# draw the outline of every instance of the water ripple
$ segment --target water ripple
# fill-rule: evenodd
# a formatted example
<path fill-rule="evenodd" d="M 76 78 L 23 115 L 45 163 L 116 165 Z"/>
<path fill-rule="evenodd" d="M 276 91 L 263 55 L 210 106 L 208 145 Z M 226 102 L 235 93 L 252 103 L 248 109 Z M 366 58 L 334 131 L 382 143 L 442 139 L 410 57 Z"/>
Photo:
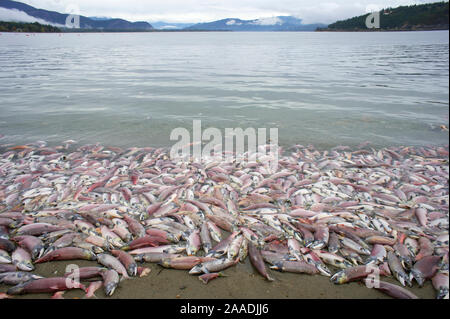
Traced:
<path fill-rule="evenodd" d="M 310 143 L 318 145 L 358 144 L 367 140 L 378 146 L 397 144 L 423 145 L 448 143 L 448 134 L 437 129 L 441 124 L 448 125 L 449 59 L 448 31 L 430 32 L 355 33 L 210 33 L 76 34 L 53 35 L 41 34 L 31 37 L 3 33 L 0 45 L 0 134 L 6 135 L 2 142 L 18 143 L 39 140 L 59 141 L 70 138 L 86 142 L 98 142 L 120 146 L 139 145 L 166 145 L 172 128 L 181 126 L 191 127 L 193 119 L 201 119 L 206 127 L 268 127 L 272 125 L 280 129 L 280 143 Z"/>

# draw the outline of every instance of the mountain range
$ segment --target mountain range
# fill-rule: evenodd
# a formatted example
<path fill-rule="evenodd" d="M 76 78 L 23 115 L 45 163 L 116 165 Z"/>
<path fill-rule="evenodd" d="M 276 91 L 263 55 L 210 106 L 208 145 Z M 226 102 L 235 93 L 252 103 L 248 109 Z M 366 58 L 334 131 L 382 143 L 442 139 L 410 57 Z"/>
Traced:
<path fill-rule="evenodd" d="M 23 3 L 9 0 L 0 0 L 0 8 L 4 8 L 9 10 L 8 14 L 10 15 L 12 21 L 23 22 L 34 22 L 29 19 L 35 18 L 38 22 L 42 24 L 42 22 L 59 27 L 65 27 L 66 21 L 68 14 L 62 14 L 58 12 L 38 9 Z M 108 30 L 123 30 L 128 31 L 133 30 L 146 31 L 153 30 L 152 25 L 147 22 L 131 22 L 121 19 L 105 19 L 91 18 L 84 16 L 80 16 L 80 28 L 83 29 Z"/>
<path fill-rule="evenodd" d="M 175 23 L 160 21 L 156 21 L 158 22 L 151 22 L 152 26 L 156 29 L 161 30 L 182 30 L 191 26 L 195 24 L 196 23 Z"/>
<path fill-rule="evenodd" d="M 186 28 L 186 30 L 197 30 L 220 31 L 314 31 L 318 28 L 326 27 L 326 24 L 303 24 L 301 19 L 290 16 L 279 16 L 275 17 L 265 18 L 250 20 L 233 19 L 229 18 L 207 23 L 199 23 Z"/>
<path fill-rule="evenodd" d="M 138 31 L 171 30 L 198 31 L 311 31 L 328 26 L 323 24 L 303 24 L 301 19 L 290 16 L 282 16 L 249 20 L 234 19 L 230 18 L 206 23 L 171 23 L 159 21 L 152 24 L 145 22 L 131 22 L 121 19 L 115 19 L 107 17 L 92 17 L 80 16 L 80 29 L 93 30 L 113 31 L 118 30 L 129 31 L 133 30 Z M 68 14 L 64 14 L 57 12 L 39 9 L 20 2 L 7 0 L 0 0 L 0 7 L 8 10 L 2 14 L 10 21 L 17 22 L 37 22 L 55 26 L 64 29 Z M 0 15 L 0 21 L 6 19 Z"/>

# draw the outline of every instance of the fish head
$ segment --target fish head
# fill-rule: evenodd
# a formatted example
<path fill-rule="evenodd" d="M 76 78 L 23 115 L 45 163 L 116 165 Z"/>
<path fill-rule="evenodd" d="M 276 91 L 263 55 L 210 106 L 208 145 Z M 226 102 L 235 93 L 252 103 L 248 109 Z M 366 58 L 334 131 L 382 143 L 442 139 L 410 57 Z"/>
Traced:
<path fill-rule="evenodd" d="M 137 274 L 137 264 L 134 263 L 132 264 L 127 267 L 127 271 L 130 276 L 136 276 Z"/>
<path fill-rule="evenodd" d="M 366 260 L 365 265 L 373 264 L 377 264 L 376 263 L 378 259 L 375 257 L 372 256 L 370 257 Z"/>
<path fill-rule="evenodd" d="M 411 278 L 407 276 L 405 282 L 406 280 L 406 284 L 410 287 L 412 288 L 413 285 L 412 280 Z"/>
<path fill-rule="evenodd" d="M 423 286 L 425 281 L 424 276 L 420 271 L 416 269 L 412 269 L 411 272 L 411 277 L 415 279 L 421 288 Z M 409 281 L 412 285 L 412 279 L 410 278 L 408 278 L 408 283 Z"/>
<path fill-rule="evenodd" d="M 166 258 L 162 260 L 159 263 L 157 263 L 163 267 L 168 268 L 172 267 L 171 266 L 170 258 Z"/>
<path fill-rule="evenodd" d="M 317 249 L 321 249 L 325 246 L 325 242 L 321 240 L 316 240 L 318 241 L 315 241 L 310 245 L 306 247 L 316 250 Z"/>
<path fill-rule="evenodd" d="M 329 277 L 331 276 L 331 273 L 329 269 L 324 265 L 320 264 L 316 264 L 316 267 L 322 275 Z"/>
<path fill-rule="evenodd" d="M 94 246 L 91 248 L 94 253 L 96 254 L 100 254 L 105 252 L 105 250 L 100 247 L 96 246 Z M 109 247 L 108 249 L 110 249 Z"/>
<path fill-rule="evenodd" d="M 117 287 L 117 283 L 115 282 L 111 282 L 104 285 L 105 294 L 108 296 L 112 296 L 114 294 L 115 290 Z"/>
<path fill-rule="evenodd" d="M 172 242 L 177 243 L 175 242 L 179 242 L 179 241 L 181 237 L 182 236 L 177 236 L 173 234 L 169 233 L 167 233 L 167 239 Z"/>
<path fill-rule="evenodd" d="M 303 239 L 298 232 L 294 232 L 294 238 L 302 245 L 306 244 L 305 243 Z"/>
<path fill-rule="evenodd" d="M 29 272 L 29 271 L 33 271 L 35 268 L 31 262 L 27 261 L 23 261 L 19 263 L 18 262 L 16 266 L 21 270 Z"/>
<path fill-rule="evenodd" d="M 85 250 L 84 255 L 84 257 L 88 260 L 94 261 L 97 260 L 97 257 L 95 253 L 89 250 Z M 97 246 L 92 246 L 95 247 Z"/>
<path fill-rule="evenodd" d="M 400 282 L 402 286 L 405 286 L 405 279 L 406 279 L 404 275 L 405 274 L 397 273 L 399 272 L 394 272 L 394 275 L 399 282 Z"/>
<path fill-rule="evenodd" d="M 23 283 L 18 285 L 17 285 L 8 289 L 7 294 L 10 295 L 20 295 L 20 294 L 24 293 L 25 288 L 27 284 L 28 283 Z"/>
<path fill-rule="evenodd" d="M 402 266 L 406 269 L 411 269 L 413 266 L 413 262 L 412 257 L 409 256 L 403 257 L 404 256 L 400 257 L 400 262 L 401 260 Z"/>
<path fill-rule="evenodd" d="M 33 260 L 40 258 L 44 253 L 45 249 L 44 246 L 40 245 L 38 245 L 32 249 L 31 255 Z"/>
<path fill-rule="evenodd" d="M 203 270 L 203 266 L 200 264 L 201 265 L 197 265 L 192 268 L 189 272 L 189 274 L 193 275 L 198 274 L 200 274 L 204 272 Z"/>
<path fill-rule="evenodd" d="M 345 272 L 346 271 L 341 271 L 331 276 L 330 281 L 331 281 L 335 284 L 343 284 L 347 282 L 348 280 L 348 278 Z"/>
<path fill-rule="evenodd" d="M 11 257 L 6 254 L 2 255 L 0 257 L 0 263 L 3 264 L 10 264 L 12 261 Z"/>
<path fill-rule="evenodd" d="M 283 267 L 283 263 L 281 262 L 276 262 L 276 263 L 270 266 L 269 268 L 275 270 L 281 270 Z"/>
<path fill-rule="evenodd" d="M 449 299 L 449 290 L 450 289 L 441 287 L 438 292 L 436 298 L 439 299 Z"/>

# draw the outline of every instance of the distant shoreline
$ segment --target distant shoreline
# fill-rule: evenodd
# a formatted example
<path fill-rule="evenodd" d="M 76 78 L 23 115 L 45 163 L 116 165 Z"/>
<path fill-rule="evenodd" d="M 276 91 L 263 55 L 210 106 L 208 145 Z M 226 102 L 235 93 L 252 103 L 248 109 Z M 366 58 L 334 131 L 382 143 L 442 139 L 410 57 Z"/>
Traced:
<path fill-rule="evenodd" d="M 449 28 L 445 29 L 433 29 L 425 28 L 423 29 L 377 29 L 373 30 L 369 29 L 347 30 L 343 29 L 324 29 L 309 31 L 240 31 L 218 30 L 163 30 L 141 31 L 143 30 L 135 31 L 128 30 L 126 31 L 98 31 L 100 30 L 92 31 L 80 30 L 74 31 L 44 32 L 36 32 L 14 31 L 0 31 L 0 33 L 31 34 L 67 34 L 84 33 L 88 34 L 113 33 L 187 33 L 206 32 L 241 33 L 304 33 L 327 32 L 350 32 L 354 33 L 361 32 L 404 32 L 427 31 L 449 31 Z"/>
<path fill-rule="evenodd" d="M 449 30 L 449 25 L 437 25 L 433 26 L 414 26 L 402 28 L 394 28 L 388 29 L 378 28 L 370 29 L 366 28 L 346 29 L 334 29 L 332 28 L 316 29 L 315 32 L 387 32 L 410 31 L 442 31 Z"/>

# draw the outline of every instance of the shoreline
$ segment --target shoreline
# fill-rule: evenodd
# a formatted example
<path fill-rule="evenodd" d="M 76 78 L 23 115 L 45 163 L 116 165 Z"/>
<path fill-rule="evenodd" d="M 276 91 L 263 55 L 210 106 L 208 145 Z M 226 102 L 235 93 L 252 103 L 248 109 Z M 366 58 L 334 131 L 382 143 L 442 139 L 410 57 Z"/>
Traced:
<path fill-rule="evenodd" d="M 135 31 L 127 30 L 129 31 L 95 31 L 83 30 L 71 31 L 49 32 L 34 32 L 0 31 L 0 33 L 25 34 L 101 34 L 108 33 L 106 34 L 122 33 L 129 33 L 133 34 L 138 33 L 201 33 L 208 32 L 231 33 L 303 33 L 326 32 L 356 32 L 409 32 L 438 31 L 449 31 L 449 28 L 442 28 L 433 29 L 425 28 L 413 29 L 415 30 L 407 29 L 360 29 L 356 30 L 338 29 L 334 30 L 334 29 L 302 31 L 297 31 L 293 30 L 289 31 L 243 31 L 221 30 L 165 30 Z"/>
<path fill-rule="evenodd" d="M 424 31 L 448 31 L 450 26 L 446 25 L 448 26 L 438 27 L 417 27 L 399 28 L 387 29 L 379 28 L 367 29 L 369 28 L 359 29 L 360 28 L 354 29 L 318 29 L 314 31 L 317 32 L 403 32 Z"/>

